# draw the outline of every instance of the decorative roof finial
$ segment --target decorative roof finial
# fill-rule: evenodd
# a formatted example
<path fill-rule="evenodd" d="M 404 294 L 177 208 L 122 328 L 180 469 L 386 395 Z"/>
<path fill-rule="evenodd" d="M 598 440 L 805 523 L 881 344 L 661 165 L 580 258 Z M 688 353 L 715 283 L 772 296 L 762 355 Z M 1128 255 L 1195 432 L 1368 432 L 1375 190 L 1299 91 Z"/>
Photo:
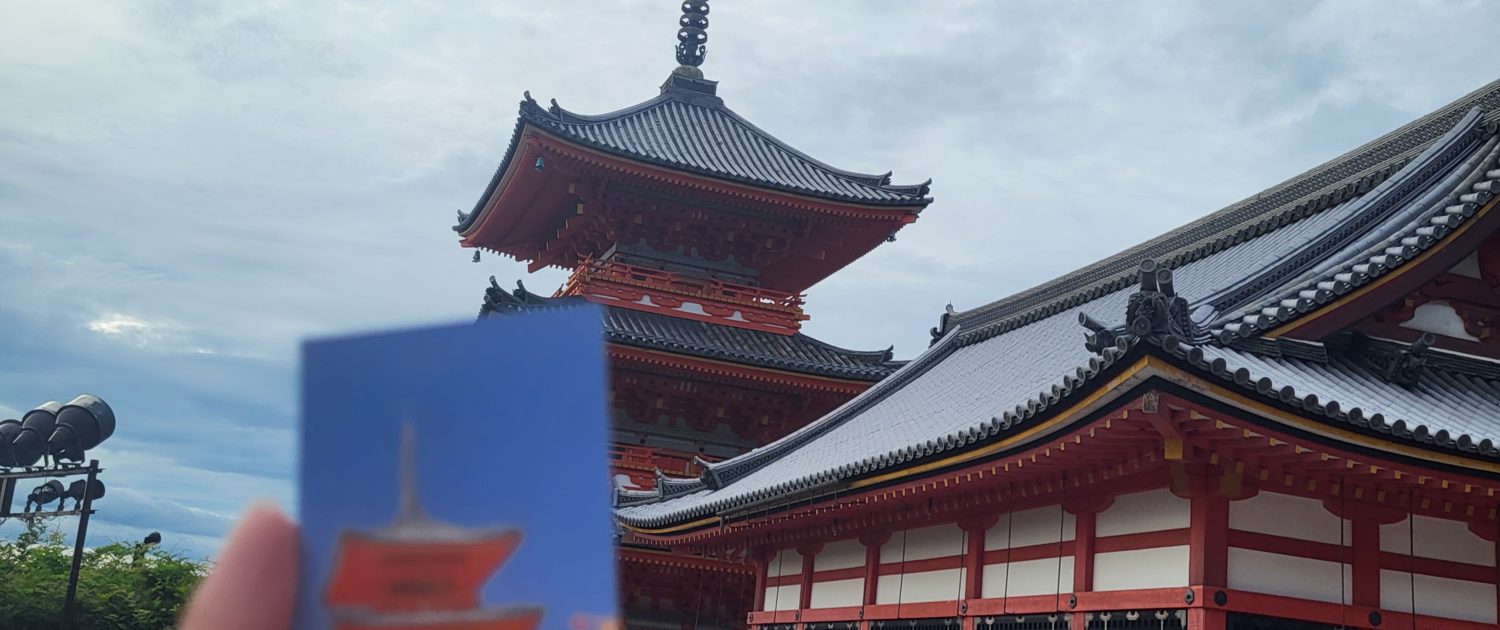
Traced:
<path fill-rule="evenodd" d="M 401 427 L 398 464 L 399 502 L 398 520 L 405 521 L 423 520 L 425 516 L 419 502 L 416 477 L 415 430 L 411 420 L 404 420 Z"/>
<path fill-rule="evenodd" d="M 709 12 L 708 0 L 684 0 L 682 4 L 683 14 L 679 20 L 680 28 L 677 35 L 679 42 L 676 48 L 676 58 L 682 66 L 695 68 L 703 63 L 706 56 L 706 43 L 708 39 L 706 32 L 709 22 L 707 16 Z"/>

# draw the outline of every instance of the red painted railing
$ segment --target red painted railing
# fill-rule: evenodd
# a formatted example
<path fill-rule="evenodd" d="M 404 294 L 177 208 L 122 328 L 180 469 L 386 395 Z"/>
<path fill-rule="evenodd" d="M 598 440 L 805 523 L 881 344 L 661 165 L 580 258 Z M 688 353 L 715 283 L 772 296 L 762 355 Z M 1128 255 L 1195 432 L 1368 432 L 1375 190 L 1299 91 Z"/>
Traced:
<path fill-rule="evenodd" d="M 800 314 L 804 301 L 801 295 L 710 279 L 694 278 L 680 274 L 613 261 L 603 261 L 589 259 L 580 264 L 558 294 L 565 295 L 577 295 L 583 293 L 583 288 L 593 280 L 651 289 L 704 300 L 746 305 L 771 310 Z"/>
<path fill-rule="evenodd" d="M 613 470 L 619 474 L 626 474 L 638 485 L 644 488 L 654 487 L 654 472 L 659 469 L 667 475 L 677 477 L 696 477 L 702 471 L 693 458 L 699 457 L 707 461 L 717 459 L 693 453 L 677 450 L 618 444 L 611 444 L 609 455 Z"/>

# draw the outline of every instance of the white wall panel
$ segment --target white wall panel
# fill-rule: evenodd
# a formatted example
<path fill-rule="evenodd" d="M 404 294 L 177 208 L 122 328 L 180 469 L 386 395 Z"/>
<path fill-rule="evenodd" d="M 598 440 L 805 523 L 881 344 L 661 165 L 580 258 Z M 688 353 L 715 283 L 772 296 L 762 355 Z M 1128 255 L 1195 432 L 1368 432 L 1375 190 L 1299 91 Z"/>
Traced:
<path fill-rule="evenodd" d="M 768 564 L 768 576 L 775 577 L 789 575 L 800 575 L 802 568 L 802 558 L 800 553 L 793 549 L 786 549 L 771 558 Z"/>
<path fill-rule="evenodd" d="M 1349 545 L 1352 537 L 1349 523 L 1341 519 L 1324 508 L 1322 501 L 1310 498 L 1270 492 L 1261 492 L 1251 498 L 1229 502 L 1229 521 L 1231 529 L 1269 534 L 1280 536 L 1334 544 L 1340 544 L 1340 527 L 1343 526 L 1343 544 Z"/>
<path fill-rule="evenodd" d="M 1410 518 L 1398 523 L 1381 526 L 1381 550 L 1405 555 L 1413 552 L 1409 548 L 1411 542 L 1415 543 L 1414 556 L 1440 559 L 1486 566 L 1495 566 L 1494 544 L 1473 534 L 1463 522 L 1420 516 L 1416 516 L 1415 541 L 1409 539 Z"/>
<path fill-rule="evenodd" d="M 1342 577 L 1339 563 L 1231 547 L 1228 551 L 1228 586 L 1233 589 L 1323 601 L 1349 603 L 1352 591 L 1352 568 L 1343 564 Z"/>
<path fill-rule="evenodd" d="M 810 608 L 829 608 L 855 606 L 860 606 L 863 602 L 864 578 L 854 578 L 852 579 L 817 582 L 813 583 L 810 601 Z"/>
<path fill-rule="evenodd" d="M 1180 546 L 1114 552 L 1096 553 L 1094 557 L 1094 591 L 1104 591 L 1188 586 L 1189 546 Z"/>
<path fill-rule="evenodd" d="M 883 564 L 961 555 L 965 552 L 964 533 L 955 523 L 896 532 L 881 548 L 880 562 Z"/>
<path fill-rule="evenodd" d="M 1003 513 L 999 515 L 997 523 L 986 532 L 985 550 L 1007 549 L 1007 530 L 1013 525 L 1013 532 L 1009 537 L 1010 545 L 1017 548 L 1043 544 L 1055 543 L 1059 541 L 1059 529 L 1062 530 L 1062 541 L 1073 540 L 1076 533 L 1074 516 L 1063 511 L 1057 505 L 1020 511 L 1010 514 Z M 1061 528 L 1058 519 L 1062 519 Z"/>
<path fill-rule="evenodd" d="M 1110 507 L 1096 515 L 1096 536 L 1109 536 L 1187 528 L 1190 524 L 1190 501 L 1172 494 L 1167 488 L 1117 496 Z"/>
<path fill-rule="evenodd" d="M 801 589 L 799 583 L 777 587 L 768 587 L 766 592 L 764 610 L 770 611 L 789 610 L 794 610 L 798 608 Z"/>
<path fill-rule="evenodd" d="M 820 571 L 863 567 L 865 563 L 865 546 L 857 540 L 850 539 L 826 544 L 814 560 L 814 571 Z"/>
<path fill-rule="evenodd" d="M 961 569 L 944 569 L 898 575 L 884 575 L 879 577 L 877 584 L 877 604 L 915 603 L 922 602 L 955 600 L 961 597 L 965 571 Z"/>
<path fill-rule="evenodd" d="M 1410 612 L 1414 595 L 1418 614 L 1423 614 L 1488 623 L 1497 622 L 1495 606 L 1496 594 L 1494 585 L 1416 574 L 1416 591 L 1412 591 L 1411 573 L 1383 570 L 1380 573 L 1381 607 L 1393 611 Z M 1418 532 L 1423 527 L 1419 523 Z"/>
<path fill-rule="evenodd" d="M 981 596 L 985 598 L 995 598 L 1007 596 L 1026 596 L 1052 594 L 1072 591 L 1074 569 L 1073 556 L 1065 556 L 1060 563 L 1056 557 L 1009 563 L 1009 569 L 1005 563 L 985 565 L 982 577 Z"/>

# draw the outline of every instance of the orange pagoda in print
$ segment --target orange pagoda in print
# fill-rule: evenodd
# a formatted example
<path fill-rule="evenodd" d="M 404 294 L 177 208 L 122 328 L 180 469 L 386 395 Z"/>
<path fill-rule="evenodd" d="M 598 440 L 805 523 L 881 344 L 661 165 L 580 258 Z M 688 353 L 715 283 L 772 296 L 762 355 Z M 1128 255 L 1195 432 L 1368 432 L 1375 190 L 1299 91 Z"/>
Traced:
<path fill-rule="evenodd" d="M 333 614 L 336 630 L 534 630 L 539 626 L 544 610 L 536 606 L 483 608 L 480 596 L 481 587 L 512 556 L 522 540 L 522 531 L 507 527 L 469 528 L 437 521 L 427 516 L 419 505 L 416 492 L 413 429 L 409 423 L 402 429 L 400 471 L 400 509 L 393 523 L 375 531 L 345 531 L 339 538 L 336 560 L 324 592 L 324 602 Z"/>

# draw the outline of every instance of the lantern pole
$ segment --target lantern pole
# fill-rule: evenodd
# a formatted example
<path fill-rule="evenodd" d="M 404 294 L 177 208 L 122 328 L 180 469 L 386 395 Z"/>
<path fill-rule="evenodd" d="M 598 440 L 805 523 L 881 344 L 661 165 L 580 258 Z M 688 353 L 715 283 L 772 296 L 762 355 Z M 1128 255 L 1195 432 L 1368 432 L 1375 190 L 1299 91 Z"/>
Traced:
<path fill-rule="evenodd" d="M 90 460 L 87 477 L 80 508 L 80 517 L 65 598 L 60 630 L 69 630 L 73 619 L 76 593 L 88 524 L 90 518 L 93 489 L 99 469 L 99 460 Z"/>

